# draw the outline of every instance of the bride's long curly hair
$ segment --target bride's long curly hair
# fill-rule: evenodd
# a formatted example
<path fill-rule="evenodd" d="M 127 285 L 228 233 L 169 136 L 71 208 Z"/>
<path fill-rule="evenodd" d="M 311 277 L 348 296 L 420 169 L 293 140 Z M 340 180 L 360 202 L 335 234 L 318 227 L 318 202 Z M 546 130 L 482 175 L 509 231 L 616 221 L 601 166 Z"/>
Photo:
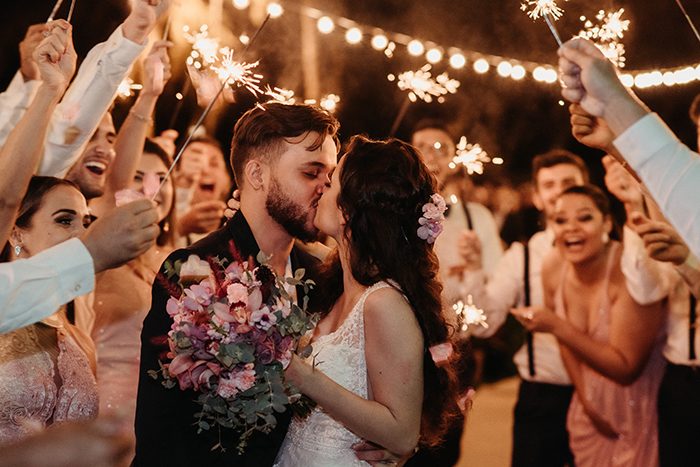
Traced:
<path fill-rule="evenodd" d="M 424 397 L 423 401 L 420 445 L 430 447 L 439 443 L 451 421 L 458 413 L 456 380 L 450 365 L 435 365 L 428 350 L 431 346 L 449 341 L 451 332 L 442 314 L 441 296 L 442 286 L 438 279 L 438 261 L 431 244 L 416 235 L 423 205 L 429 202 L 432 194 L 437 192 L 437 182 L 425 165 L 414 147 L 398 140 L 374 141 L 356 135 L 351 141 L 344 156 L 344 161 L 339 175 L 340 187 L 337 203 L 346 218 L 345 235 L 348 241 L 350 264 L 353 276 L 359 283 L 368 286 L 382 280 L 395 282 L 407 298 L 421 328 L 424 339 Z M 329 311 L 344 289 L 337 251 L 326 262 L 325 279 L 320 305 L 322 310 Z"/>

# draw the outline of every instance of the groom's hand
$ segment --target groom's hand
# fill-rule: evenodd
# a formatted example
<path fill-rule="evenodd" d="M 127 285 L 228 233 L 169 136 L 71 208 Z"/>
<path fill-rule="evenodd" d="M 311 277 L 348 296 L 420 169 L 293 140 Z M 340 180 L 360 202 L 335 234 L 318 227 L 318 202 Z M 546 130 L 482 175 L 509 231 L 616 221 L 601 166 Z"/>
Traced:
<path fill-rule="evenodd" d="M 366 462 L 375 467 L 383 467 L 390 466 L 401 467 L 412 457 L 413 453 L 403 458 L 373 443 L 366 441 L 361 441 L 352 446 L 357 458 Z"/>

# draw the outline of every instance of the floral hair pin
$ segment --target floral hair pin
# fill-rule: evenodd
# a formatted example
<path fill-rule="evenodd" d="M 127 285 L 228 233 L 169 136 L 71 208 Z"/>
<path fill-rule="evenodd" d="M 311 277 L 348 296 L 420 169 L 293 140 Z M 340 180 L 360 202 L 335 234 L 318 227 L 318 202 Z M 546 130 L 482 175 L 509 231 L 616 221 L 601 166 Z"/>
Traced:
<path fill-rule="evenodd" d="M 449 361 L 449 360 L 453 354 L 453 347 L 452 343 L 448 342 L 444 342 L 431 346 L 429 349 L 430 354 L 433 361 L 438 366 Z"/>
<path fill-rule="evenodd" d="M 438 236 L 443 230 L 442 221 L 445 219 L 444 214 L 447 208 L 444 198 L 440 194 L 434 193 L 430 198 L 429 202 L 423 205 L 422 210 L 422 215 L 418 221 L 420 226 L 417 231 L 418 237 L 426 241 L 430 244 L 433 244 Z"/>

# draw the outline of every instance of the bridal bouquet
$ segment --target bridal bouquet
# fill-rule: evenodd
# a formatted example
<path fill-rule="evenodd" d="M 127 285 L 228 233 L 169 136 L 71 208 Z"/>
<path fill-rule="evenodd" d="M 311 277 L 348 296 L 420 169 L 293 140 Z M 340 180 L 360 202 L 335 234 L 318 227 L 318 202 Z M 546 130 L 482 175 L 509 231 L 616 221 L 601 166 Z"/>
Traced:
<path fill-rule="evenodd" d="M 267 266 L 264 254 L 258 257 L 259 267 L 235 254 L 232 262 L 211 257 L 204 260 L 193 254 L 184 263 L 166 264 L 167 277 L 159 277 L 171 295 L 166 308 L 173 322 L 167 337 L 169 348 L 166 361 L 160 361 L 161 369 L 149 371 L 150 376 L 157 379 L 161 377 L 166 388 L 179 386 L 180 390 L 193 390 L 198 393 L 197 401 L 202 410 L 194 415 L 199 432 L 223 427 L 234 429 L 240 433 L 237 448 L 242 453 L 249 437 L 255 431 L 268 433 L 277 425 L 276 415 L 293 403 L 297 412 L 308 410 L 308 401 L 294 388 L 284 382 L 283 374 L 301 337 L 314 327 L 317 318 L 307 311 L 308 296 L 304 296 L 300 308 L 284 287 L 302 285 L 305 295 L 314 284 L 311 280 L 303 280 L 304 269 L 296 270 L 294 277 L 280 278 Z M 220 441 L 214 448 L 224 449 Z"/>

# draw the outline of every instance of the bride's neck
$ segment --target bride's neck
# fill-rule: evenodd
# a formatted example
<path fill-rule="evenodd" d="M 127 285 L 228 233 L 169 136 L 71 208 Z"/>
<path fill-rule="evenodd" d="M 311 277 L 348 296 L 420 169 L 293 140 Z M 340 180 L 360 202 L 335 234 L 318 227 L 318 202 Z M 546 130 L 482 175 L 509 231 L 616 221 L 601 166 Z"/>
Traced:
<path fill-rule="evenodd" d="M 339 255 L 343 276 L 343 296 L 353 296 L 365 287 L 357 281 L 353 276 L 350 262 L 349 251 L 347 247 L 347 243 L 343 242 L 342 244 L 339 244 Z"/>

